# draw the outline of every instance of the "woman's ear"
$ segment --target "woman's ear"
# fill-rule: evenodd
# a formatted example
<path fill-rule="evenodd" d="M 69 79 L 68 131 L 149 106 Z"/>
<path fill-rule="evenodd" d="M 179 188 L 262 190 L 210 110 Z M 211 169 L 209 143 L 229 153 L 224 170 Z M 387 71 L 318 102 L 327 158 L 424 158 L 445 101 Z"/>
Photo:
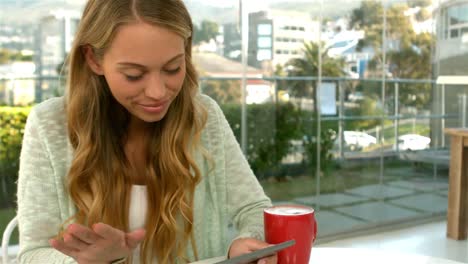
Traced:
<path fill-rule="evenodd" d="M 100 75 L 104 75 L 104 72 L 102 66 L 100 62 L 96 57 L 93 49 L 90 45 L 86 45 L 81 48 L 83 54 L 84 54 L 86 61 L 88 65 L 95 74 Z"/>

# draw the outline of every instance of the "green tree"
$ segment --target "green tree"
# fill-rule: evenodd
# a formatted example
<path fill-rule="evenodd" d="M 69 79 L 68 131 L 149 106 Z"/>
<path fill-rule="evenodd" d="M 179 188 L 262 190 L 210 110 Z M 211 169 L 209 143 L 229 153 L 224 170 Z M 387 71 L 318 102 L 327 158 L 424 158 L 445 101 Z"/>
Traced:
<path fill-rule="evenodd" d="M 360 29 L 365 31 L 366 37 L 360 40 L 358 46 L 358 50 L 368 46 L 373 48 L 376 54 L 374 58 L 376 67 L 382 63 L 382 46 L 383 18 L 384 12 L 382 4 L 376 1 L 363 1 L 360 7 L 353 10 L 351 17 L 350 24 L 350 28 Z M 407 4 L 398 4 L 390 7 L 386 13 L 386 36 L 389 49 L 397 49 L 400 47 L 406 47 L 411 45 L 411 39 L 415 34 L 409 19 L 404 15 L 404 11 L 408 9 Z"/>
<path fill-rule="evenodd" d="M 194 25 L 194 35 L 193 40 L 194 44 L 199 44 L 199 43 L 204 41 L 206 42 L 210 40 L 215 38 L 218 34 L 219 32 L 219 28 L 218 24 L 212 21 L 207 20 L 203 20 L 199 28 L 197 25 Z"/>
<path fill-rule="evenodd" d="M 291 103 L 286 103 L 280 102 L 278 103 L 252 104 L 247 106 L 247 133 L 248 137 L 247 141 L 247 158 L 256 176 L 260 179 L 264 179 L 272 176 L 279 177 L 285 176 L 287 172 L 285 167 L 281 165 L 281 161 L 291 150 L 291 140 L 301 138 L 301 117 L 302 113 L 300 109 Z M 239 143 L 240 142 L 241 132 L 241 104 L 222 104 L 221 106 L 232 129 Z"/>
<path fill-rule="evenodd" d="M 33 59 L 32 55 L 24 55 L 20 52 L 16 52 L 6 49 L 0 49 L 0 64 L 4 64 L 15 61 L 32 61 Z"/>
<path fill-rule="evenodd" d="M 407 1 L 409 6 L 412 7 L 426 7 L 432 4 L 432 0 L 409 0 Z"/>
<path fill-rule="evenodd" d="M 432 73 L 431 62 L 431 51 L 434 41 L 434 36 L 428 33 L 416 34 L 414 31 L 410 19 L 403 14 L 409 8 L 407 4 L 396 4 L 389 7 L 386 13 L 386 41 L 387 49 L 386 58 L 386 67 L 393 78 L 397 78 L 424 79 L 431 78 Z M 350 27 L 365 30 L 366 37 L 359 42 L 358 48 L 371 47 L 375 50 L 375 55 L 371 60 L 369 64 L 370 76 L 376 77 L 380 77 L 382 73 L 383 59 L 382 53 L 383 7 L 381 3 L 377 1 L 364 1 L 359 8 L 353 10 L 350 22 Z M 425 107 L 429 103 L 430 97 L 430 85 L 412 85 L 410 88 L 400 89 L 400 97 L 404 103 L 410 103 L 419 108 Z M 423 5 L 423 1 L 417 5 Z M 416 95 L 416 100 L 407 98 L 414 98 Z"/>
<path fill-rule="evenodd" d="M 330 153 L 336 133 L 335 130 L 322 127 L 320 138 L 320 143 L 316 135 L 318 115 L 319 113 L 317 106 L 316 81 L 288 81 L 291 86 L 290 92 L 292 96 L 308 97 L 313 99 L 313 111 L 306 114 L 303 128 L 304 138 L 303 136 L 304 153 L 309 167 L 313 174 L 317 165 L 317 156 L 316 151 L 319 143 L 321 147 L 320 156 L 320 167 L 323 173 L 327 173 L 331 167 L 332 159 Z M 344 72 L 345 60 L 333 58 L 328 56 L 327 49 L 323 48 L 323 44 L 310 42 L 304 44 L 304 57 L 290 60 L 285 67 L 288 69 L 288 75 L 292 77 L 309 76 L 318 76 L 319 68 L 321 66 L 321 70 L 322 76 L 329 77 L 335 77 L 344 76 Z M 319 54 L 321 54 L 321 65 L 319 63 Z"/>
<path fill-rule="evenodd" d="M 0 107 L 0 195 L 0 208 L 8 207 L 15 204 L 16 183 L 18 174 L 19 164 L 19 158 L 26 120 L 30 110 L 30 107 Z"/>
<path fill-rule="evenodd" d="M 304 44 L 304 57 L 290 60 L 286 65 L 286 69 L 288 69 L 288 74 L 290 77 L 309 76 L 318 76 L 319 64 L 319 44 L 311 42 Z M 328 56 L 327 49 L 321 48 L 322 58 L 322 76 L 331 77 L 336 77 L 343 76 L 345 63 L 343 59 L 336 59 Z M 316 83 L 314 82 L 294 81 L 290 90 L 291 95 L 300 97 L 303 96 L 307 96 L 315 98 L 315 89 Z"/>
<path fill-rule="evenodd" d="M 241 100 L 241 85 L 240 81 L 234 80 L 213 80 L 211 81 L 204 81 L 201 86 L 203 93 L 209 96 L 221 104 L 231 103 L 235 103 L 240 104 Z"/>
<path fill-rule="evenodd" d="M 0 52 L 0 64 L 5 64 L 9 62 L 10 61 L 11 53 L 10 51 L 5 49 L 1 49 Z"/>

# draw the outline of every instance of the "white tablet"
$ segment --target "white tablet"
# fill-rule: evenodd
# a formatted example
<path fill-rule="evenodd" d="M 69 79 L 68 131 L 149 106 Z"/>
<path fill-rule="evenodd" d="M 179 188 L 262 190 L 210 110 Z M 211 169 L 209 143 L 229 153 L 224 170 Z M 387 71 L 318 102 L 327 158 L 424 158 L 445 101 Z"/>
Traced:
<path fill-rule="evenodd" d="M 249 263 L 256 260 L 269 256 L 273 255 L 277 252 L 281 250 L 291 246 L 295 244 L 295 240 L 291 240 L 284 242 L 271 246 L 242 255 L 238 256 L 219 262 L 216 263 L 219 264 L 230 264 Z"/>

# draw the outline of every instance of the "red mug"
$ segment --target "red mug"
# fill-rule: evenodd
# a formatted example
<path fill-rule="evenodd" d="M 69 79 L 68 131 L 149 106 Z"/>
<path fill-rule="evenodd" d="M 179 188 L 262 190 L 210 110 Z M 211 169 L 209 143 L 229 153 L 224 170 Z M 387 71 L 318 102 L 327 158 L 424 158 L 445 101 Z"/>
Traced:
<path fill-rule="evenodd" d="M 278 252 L 278 264 L 308 264 L 313 244 L 317 234 L 317 225 L 314 213 L 314 209 L 306 206 L 296 205 L 280 205 L 264 209 L 264 225 L 266 242 L 270 244 L 276 244 L 294 239 L 296 244 Z"/>

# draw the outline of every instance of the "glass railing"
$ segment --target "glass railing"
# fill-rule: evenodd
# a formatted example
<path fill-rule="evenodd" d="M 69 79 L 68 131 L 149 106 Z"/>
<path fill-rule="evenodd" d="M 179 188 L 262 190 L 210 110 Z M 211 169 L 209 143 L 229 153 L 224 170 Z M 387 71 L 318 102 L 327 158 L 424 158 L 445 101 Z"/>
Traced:
<path fill-rule="evenodd" d="M 247 112 L 246 153 L 250 163 L 265 190 L 275 204 L 288 203 L 299 203 L 312 206 L 317 210 L 320 227 L 319 237 L 325 239 L 356 231 L 385 226 L 445 215 L 447 208 L 448 172 L 449 153 L 443 131 L 446 126 L 461 126 L 460 117 L 464 111 L 452 106 L 441 109 L 441 97 L 432 91 L 440 88 L 431 80 L 420 80 L 321 78 L 322 88 L 330 90 L 318 92 L 323 96 L 314 97 L 315 87 L 319 80 L 315 77 L 299 78 L 272 78 L 248 79 L 246 103 Z M 237 104 L 233 119 L 230 112 L 225 112 L 237 138 L 241 142 L 240 94 L 233 100 L 228 100 L 211 89 L 203 92 L 213 96 L 225 110 Z M 223 82 L 237 82 L 237 78 L 201 78 L 201 87 L 216 80 Z M 261 94 L 261 87 L 254 86 L 265 81 L 271 85 L 270 97 Z M 325 114 L 316 115 L 318 108 Z M 267 113 L 260 114 L 262 106 Z M 257 93 L 257 99 L 251 97 Z"/>
<path fill-rule="evenodd" d="M 288 203 L 298 203 L 312 206 L 316 209 L 320 227 L 319 237 L 324 239 L 355 231 L 431 217 L 438 217 L 446 213 L 447 207 L 448 177 L 448 147 L 443 132 L 445 126 L 460 126 L 460 108 L 451 106 L 442 111 L 440 101 L 433 92 L 438 86 L 431 80 L 393 80 L 337 78 L 321 78 L 320 92 L 316 93 L 318 77 L 293 77 L 249 78 L 246 82 L 246 98 L 242 100 L 241 78 L 215 78 L 201 77 L 200 82 L 201 91 L 216 100 L 222 108 L 254 171 L 266 192 L 275 204 Z M 63 94 L 63 81 L 56 78 L 0 79 L 0 100 L 7 104 L 33 104 L 36 95 L 42 96 L 42 100 Z M 15 214 L 17 157 L 6 157 L 2 154 L 0 173 L 0 193 L 3 197 L 0 212 L 0 233 L 4 229 L 8 220 Z M 8 123 L 10 127 L 8 133 L 2 133 L 1 147 L 6 150 L 20 148 L 21 124 L 25 120 L 5 114 L 11 108 L 3 108 L 1 115 L 3 131 Z M 245 107 L 246 129 L 242 129 L 242 107 Z"/>

